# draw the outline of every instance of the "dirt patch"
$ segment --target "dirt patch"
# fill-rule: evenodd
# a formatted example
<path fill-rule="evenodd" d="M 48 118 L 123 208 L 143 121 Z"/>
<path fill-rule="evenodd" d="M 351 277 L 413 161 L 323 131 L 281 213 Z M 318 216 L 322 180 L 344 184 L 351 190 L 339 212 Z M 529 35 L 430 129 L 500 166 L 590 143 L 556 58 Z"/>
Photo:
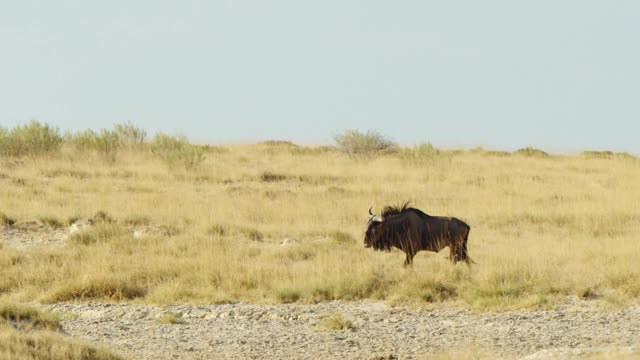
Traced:
<path fill-rule="evenodd" d="M 290 304 L 273 306 L 240 304 L 193 306 L 187 305 L 161 307 L 117 304 L 55 304 L 46 308 L 72 314 L 63 321 L 63 328 L 70 335 L 105 345 L 139 359 L 201 359 L 205 358 L 260 359 L 264 358 L 297 359 L 367 359 L 394 356 L 401 359 L 418 358 L 432 354 L 480 349 L 487 351 L 487 357 L 544 359 L 551 358 L 577 358 L 602 354 L 629 354 L 640 357 L 640 348 L 635 347 L 640 341 L 640 306 L 613 312 L 604 312 L 590 301 L 579 301 L 554 311 L 522 311 L 498 313 L 477 313 L 446 307 L 430 310 L 389 307 L 378 301 L 334 302 L 309 305 Z M 340 331 L 324 331 L 317 325 L 325 318 L 337 314 L 349 320 L 353 328 Z M 160 324 L 158 320 L 168 313 L 178 316 L 181 322 L 174 324 Z"/>
<path fill-rule="evenodd" d="M 21 250 L 31 249 L 37 247 L 44 247 L 53 248 L 63 246 L 68 234 L 68 228 L 56 228 L 35 222 L 27 222 L 16 224 L 12 226 L 5 226 L 0 228 L 0 243 Z"/>

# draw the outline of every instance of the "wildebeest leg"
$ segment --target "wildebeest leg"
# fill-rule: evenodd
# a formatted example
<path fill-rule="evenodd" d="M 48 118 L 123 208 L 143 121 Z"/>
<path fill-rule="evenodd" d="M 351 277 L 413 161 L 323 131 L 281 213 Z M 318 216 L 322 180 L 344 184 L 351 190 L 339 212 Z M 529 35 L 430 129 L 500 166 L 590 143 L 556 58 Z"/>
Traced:
<path fill-rule="evenodd" d="M 467 238 L 465 237 L 458 240 L 460 241 L 455 241 L 451 244 L 450 249 L 450 260 L 456 263 L 460 261 L 463 261 L 470 265 L 470 260 L 467 254 Z"/>
<path fill-rule="evenodd" d="M 404 266 L 412 266 L 413 262 L 413 257 L 416 255 L 410 252 L 407 252 L 406 255 L 406 259 L 404 263 Z"/>
<path fill-rule="evenodd" d="M 450 260 L 454 263 L 456 263 L 460 261 L 465 261 L 466 256 L 465 255 L 463 244 L 461 240 L 456 240 L 458 241 L 453 241 L 451 245 L 450 246 Z"/>

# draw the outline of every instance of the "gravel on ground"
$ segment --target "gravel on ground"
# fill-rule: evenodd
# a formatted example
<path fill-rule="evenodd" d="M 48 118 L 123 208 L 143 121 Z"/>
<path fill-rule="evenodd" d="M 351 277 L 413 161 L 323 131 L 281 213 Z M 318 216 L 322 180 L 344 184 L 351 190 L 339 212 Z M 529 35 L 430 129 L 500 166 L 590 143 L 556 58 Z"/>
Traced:
<path fill-rule="evenodd" d="M 490 357 L 539 359 L 583 357 L 601 353 L 630 354 L 640 358 L 640 306 L 616 311 L 604 311 L 592 302 L 577 300 L 553 311 L 517 311 L 494 313 L 479 313 L 443 306 L 428 310 L 403 307 L 389 307 L 382 301 L 334 302 L 311 304 L 257 305 L 247 304 L 157 306 L 101 303 L 45 305 L 48 309 L 64 313 L 63 330 L 72 336 L 107 346 L 134 359 L 208 359 L 217 358 L 240 359 L 380 359 L 393 358 L 404 359 L 421 358 L 444 352 L 457 352 Z M 338 314 L 353 324 L 353 329 L 332 331 L 322 329 L 319 325 L 322 318 Z M 173 315 L 174 323 L 161 323 L 168 313 Z"/>

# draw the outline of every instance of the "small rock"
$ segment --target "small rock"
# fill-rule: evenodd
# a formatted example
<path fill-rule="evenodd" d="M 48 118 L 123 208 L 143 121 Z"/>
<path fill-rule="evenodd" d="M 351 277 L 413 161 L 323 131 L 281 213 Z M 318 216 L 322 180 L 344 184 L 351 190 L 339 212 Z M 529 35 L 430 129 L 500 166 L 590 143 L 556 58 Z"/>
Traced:
<path fill-rule="evenodd" d="M 291 246 L 299 244 L 299 240 L 292 238 L 285 238 L 280 242 L 280 246 L 284 246 L 283 247 L 287 246 Z"/>

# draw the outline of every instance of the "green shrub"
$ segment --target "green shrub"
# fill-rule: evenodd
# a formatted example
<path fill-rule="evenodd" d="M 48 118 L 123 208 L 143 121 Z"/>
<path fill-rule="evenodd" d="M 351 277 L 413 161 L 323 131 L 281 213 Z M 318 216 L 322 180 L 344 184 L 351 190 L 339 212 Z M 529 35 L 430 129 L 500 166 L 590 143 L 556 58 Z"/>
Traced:
<path fill-rule="evenodd" d="M 100 133 L 95 137 L 95 148 L 105 161 L 109 163 L 115 163 L 118 150 L 121 146 L 121 142 L 119 137 L 116 131 L 112 131 L 104 129 L 102 129 Z"/>
<path fill-rule="evenodd" d="M 130 148 L 136 148 L 140 147 L 145 144 L 146 135 L 147 135 L 145 130 L 141 128 L 135 126 L 130 122 L 122 124 L 116 124 L 114 127 L 114 132 L 118 137 L 121 144 Z"/>
<path fill-rule="evenodd" d="M 118 151 L 122 146 L 122 142 L 119 133 L 115 130 L 111 130 L 103 129 L 98 133 L 90 129 L 69 136 L 68 141 L 79 151 L 85 151 L 94 150 L 108 163 L 115 163 Z"/>
<path fill-rule="evenodd" d="M 62 144 L 63 138 L 58 128 L 45 124 L 44 125 L 35 120 L 30 121 L 27 125 L 17 126 L 10 131 L 0 128 L 0 156 L 15 157 L 44 155 L 53 153 L 59 150 Z"/>
<path fill-rule="evenodd" d="M 6 156 L 5 152 L 9 151 L 7 149 L 9 146 L 8 141 L 9 143 L 9 133 L 7 129 L 1 126 L 0 127 L 0 155 L 5 156 Z"/>
<path fill-rule="evenodd" d="M 440 150 L 435 147 L 430 143 L 422 143 L 417 145 L 400 149 L 398 153 L 399 157 L 404 160 L 414 162 L 429 161 L 441 154 Z"/>
<path fill-rule="evenodd" d="M 638 158 L 626 152 L 599 151 L 582 151 L 581 155 L 588 158 L 597 159 L 617 159 L 615 158 L 630 160 L 634 160 Z"/>
<path fill-rule="evenodd" d="M 530 147 L 525 147 L 527 148 L 522 148 L 517 150 L 514 154 L 521 155 L 531 157 L 549 157 L 549 154 L 541 150 Z"/>
<path fill-rule="evenodd" d="M 365 158 L 384 153 L 393 152 L 396 148 L 396 144 L 375 131 L 367 131 L 365 134 L 356 130 L 346 130 L 344 133 L 334 136 L 334 140 L 338 149 L 342 152 L 353 158 Z"/>
<path fill-rule="evenodd" d="M 150 145 L 151 152 L 158 157 L 170 167 L 177 166 L 181 166 L 187 169 L 197 168 L 204 160 L 204 156 L 205 148 L 195 145 L 190 144 L 184 136 L 171 136 L 162 134 L 158 134 L 153 139 Z"/>
<path fill-rule="evenodd" d="M 95 150 L 96 146 L 96 140 L 97 136 L 96 132 L 90 129 L 89 129 L 73 134 L 68 134 L 66 138 L 67 142 L 76 148 L 76 150 L 81 151 Z"/>

